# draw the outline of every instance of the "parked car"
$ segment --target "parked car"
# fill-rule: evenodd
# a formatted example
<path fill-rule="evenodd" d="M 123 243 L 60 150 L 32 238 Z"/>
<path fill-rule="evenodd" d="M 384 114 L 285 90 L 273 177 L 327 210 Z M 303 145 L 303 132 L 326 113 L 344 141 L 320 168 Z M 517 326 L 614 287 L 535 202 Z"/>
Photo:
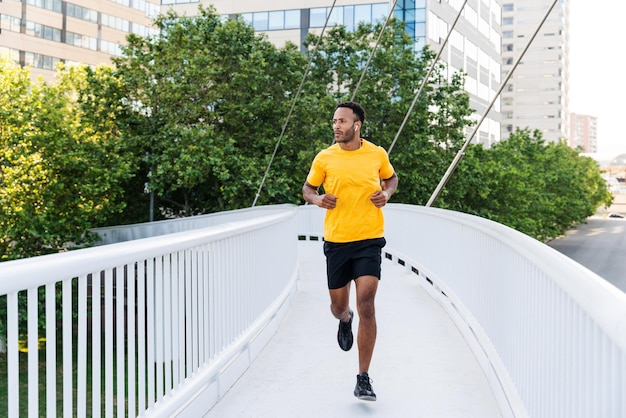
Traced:
<path fill-rule="evenodd" d="M 616 213 L 610 213 L 609 216 L 611 218 L 624 218 L 624 216 L 620 214 Z"/>

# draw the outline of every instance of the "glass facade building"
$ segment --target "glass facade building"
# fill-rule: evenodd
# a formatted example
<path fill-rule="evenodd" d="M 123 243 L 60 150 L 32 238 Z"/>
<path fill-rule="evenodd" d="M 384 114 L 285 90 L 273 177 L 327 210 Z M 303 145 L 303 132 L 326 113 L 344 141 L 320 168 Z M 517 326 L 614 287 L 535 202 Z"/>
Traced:
<path fill-rule="evenodd" d="M 227 17 L 241 16 L 258 31 L 266 33 L 269 40 L 282 47 L 288 40 L 300 46 L 309 32 L 320 33 L 328 18 L 328 26 L 345 25 L 349 30 L 354 29 L 359 22 L 369 22 L 384 21 L 388 15 L 394 1 L 350 0 L 341 1 L 331 8 L 333 2 L 326 0 L 239 0 L 235 2 L 228 0 L 201 1 L 205 6 L 213 5 L 219 13 Z M 462 12 L 458 22 L 442 52 L 441 59 L 446 65 L 449 78 L 454 72 L 463 71 L 466 75 L 466 87 L 477 119 L 481 118 L 499 88 L 501 73 L 501 28 L 501 0 L 469 0 Z M 398 0 L 393 15 L 405 22 L 406 30 L 415 41 L 416 52 L 428 44 L 433 50 L 438 52 L 463 4 L 463 0 Z M 500 140 L 500 122 L 499 101 L 497 101 L 474 136 L 474 141 L 488 146 Z M 180 14 L 192 15 L 197 12 L 198 3 L 185 0 L 163 0 L 163 11 L 171 7 Z"/>

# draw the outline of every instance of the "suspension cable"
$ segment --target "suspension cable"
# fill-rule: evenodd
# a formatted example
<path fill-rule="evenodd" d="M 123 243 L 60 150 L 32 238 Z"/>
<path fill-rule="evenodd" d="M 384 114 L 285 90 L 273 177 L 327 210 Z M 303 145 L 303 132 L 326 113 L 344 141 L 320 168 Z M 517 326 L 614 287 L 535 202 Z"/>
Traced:
<path fill-rule="evenodd" d="M 480 126 L 492 108 L 496 100 L 499 96 L 532 43 L 556 4 L 560 0 L 554 0 L 540 23 L 523 50 L 515 62 L 513 66 L 501 84 L 497 92 L 473 131 L 457 154 L 435 190 L 425 206 L 429 208 L 439 195 L 441 191 L 453 173 L 464 154 L 467 148 L 474 137 Z"/>
<path fill-rule="evenodd" d="M 431 74 L 443 51 L 461 15 L 468 0 L 465 0 L 448 32 L 446 37 L 441 46 L 435 58 L 431 64 L 428 71 L 409 108 L 402 123 L 393 140 L 387 152 L 389 155 L 405 126 L 425 86 L 429 79 Z"/>
<path fill-rule="evenodd" d="M 268 175 L 270 168 L 277 153 L 277 151 L 286 131 L 287 126 L 299 97 L 303 88 L 304 83 L 309 72 L 314 58 L 316 56 L 319 45 L 326 29 L 331 15 L 336 3 L 336 0 L 334 0 L 327 15 L 326 20 L 316 44 L 313 52 L 310 57 L 308 64 L 296 94 L 293 100 L 286 119 L 282 127 L 281 133 L 277 141 L 272 155 L 266 169 L 252 204 L 252 208 L 255 206 L 260 195 L 260 193 Z"/>
<path fill-rule="evenodd" d="M 354 101 L 357 93 L 368 69 L 374 55 L 382 38 L 383 34 L 389 23 L 393 15 L 393 13 L 397 4 L 398 0 L 395 0 L 391 8 L 390 7 L 389 13 L 383 26 L 380 32 L 377 40 L 370 54 L 367 62 L 361 74 L 361 76 L 352 94 L 351 101 Z"/>

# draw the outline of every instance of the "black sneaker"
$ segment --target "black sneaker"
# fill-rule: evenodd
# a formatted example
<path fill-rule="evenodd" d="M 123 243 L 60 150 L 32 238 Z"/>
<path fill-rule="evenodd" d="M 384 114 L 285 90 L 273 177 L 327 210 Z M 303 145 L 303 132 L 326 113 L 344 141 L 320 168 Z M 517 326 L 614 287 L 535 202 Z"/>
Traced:
<path fill-rule="evenodd" d="M 372 381 L 369 377 L 368 373 L 362 373 L 357 376 L 357 381 L 355 389 L 354 394 L 357 398 L 361 400 L 376 401 L 376 394 L 374 393 L 371 385 Z"/>
<path fill-rule="evenodd" d="M 339 327 L 337 336 L 339 345 L 341 349 L 345 351 L 349 351 L 353 344 L 353 334 L 351 328 L 352 321 L 353 317 L 353 311 L 350 311 L 350 321 L 346 322 L 339 321 Z"/>

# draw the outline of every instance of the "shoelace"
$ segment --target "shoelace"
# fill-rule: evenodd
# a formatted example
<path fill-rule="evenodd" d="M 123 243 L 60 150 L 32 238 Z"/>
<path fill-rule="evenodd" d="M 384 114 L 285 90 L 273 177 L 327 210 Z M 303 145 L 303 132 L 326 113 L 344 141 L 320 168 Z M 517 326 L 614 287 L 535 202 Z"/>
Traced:
<path fill-rule="evenodd" d="M 372 389 L 371 385 L 373 382 L 374 381 L 370 378 L 359 375 L 359 386 L 363 389 L 364 389 L 368 391 L 372 391 Z"/>

